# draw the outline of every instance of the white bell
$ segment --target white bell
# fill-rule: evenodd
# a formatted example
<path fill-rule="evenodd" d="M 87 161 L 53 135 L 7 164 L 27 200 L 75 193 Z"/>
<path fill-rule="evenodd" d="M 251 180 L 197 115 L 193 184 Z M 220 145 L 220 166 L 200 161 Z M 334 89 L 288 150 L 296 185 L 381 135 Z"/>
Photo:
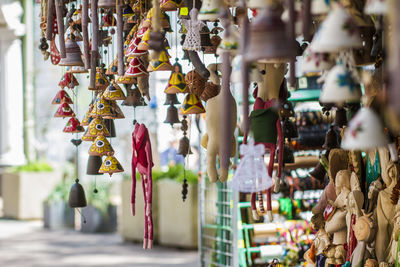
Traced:
<path fill-rule="evenodd" d="M 361 108 L 351 120 L 348 125 L 345 131 L 341 146 L 343 149 L 350 150 L 367 150 L 385 146 L 389 143 L 384 133 L 383 128 L 382 122 L 378 116 L 375 112 L 368 108 Z"/>
<path fill-rule="evenodd" d="M 329 14 L 319 28 L 313 39 L 311 43 L 311 49 L 315 52 L 339 52 L 337 51 L 353 48 L 362 48 L 362 41 L 359 33 L 358 28 L 354 20 L 344 8 L 337 5 Z"/>
<path fill-rule="evenodd" d="M 304 52 L 303 54 L 303 58 L 301 68 L 303 74 L 314 73 L 316 73 L 330 69 L 336 64 L 329 53 L 314 53 L 309 46 Z"/>
<path fill-rule="evenodd" d="M 359 102 L 361 97 L 361 91 L 360 87 L 354 80 L 350 72 L 346 69 L 344 65 L 339 63 L 334 67 L 328 73 L 319 99 L 321 103 L 333 103 L 339 106 L 343 105 L 345 103 L 352 103 Z"/>
<path fill-rule="evenodd" d="M 311 5 L 311 14 L 314 15 L 323 15 L 328 13 L 330 9 L 330 0 L 312 0 Z"/>
<path fill-rule="evenodd" d="M 205 20 L 214 21 L 218 20 L 220 16 L 220 12 L 223 5 L 223 1 L 221 0 L 204 0 L 202 4 L 202 6 L 199 12 L 198 17 L 199 20 Z"/>
<path fill-rule="evenodd" d="M 366 14 L 385 15 L 387 12 L 387 4 L 385 0 L 367 0 L 365 5 L 364 10 L 365 14 Z"/>
<path fill-rule="evenodd" d="M 242 65 L 243 61 L 241 55 L 237 55 L 232 61 L 232 65 L 231 82 L 234 83 L 241 83 L 242 81 Z M 249 75 L 249 82 L 260 82 L 262 81 L 262 77 L 260 71 L 257 66 L 257 64 L 251 63 L 250 62 L 248 71 Z"/>

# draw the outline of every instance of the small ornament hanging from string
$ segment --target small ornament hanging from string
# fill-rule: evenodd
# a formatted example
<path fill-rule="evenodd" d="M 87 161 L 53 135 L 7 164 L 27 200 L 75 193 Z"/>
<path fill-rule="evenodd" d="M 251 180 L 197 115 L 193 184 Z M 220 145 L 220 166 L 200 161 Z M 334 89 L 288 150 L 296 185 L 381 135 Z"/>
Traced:
<path fill-rule="evenodd" d="M 182 186 L 182 200 L 185 201 L 187 197 L 188 189 L 188 185 L 186 177 L 186 157 L 188 154 L 192 154 L 190 147 L 190 141 L 188 137 L 187 136 L 188 124 L 187 117 L 185 114 L 181 123 L 182 124 L 181 129 L 183 132 L 183 136 L 180 140 L 177 154 L 182 155 L 184 158 L 184 178 Z"/>

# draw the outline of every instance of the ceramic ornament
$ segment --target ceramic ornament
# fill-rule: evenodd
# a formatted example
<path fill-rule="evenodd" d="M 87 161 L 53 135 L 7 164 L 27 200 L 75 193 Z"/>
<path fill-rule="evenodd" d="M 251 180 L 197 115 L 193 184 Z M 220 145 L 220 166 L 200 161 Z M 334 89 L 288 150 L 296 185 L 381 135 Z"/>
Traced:
<path fill-rule="evenodd" d="M 317 53 L 313 52 L 311 48 L 309 47 L 304 51 L 303 55 L 303 59 L 302 62 L 301 69 L 304 74 L 312 73 L 316 73 L 327 70 L 331 69 L 335 64 L 334 60 L 333 59 L 329 53 Z"/>
<path fill-rule="evenodd" d="M 95 140 L 93 142 L 89 150 L 89 155 L 96 156 L 103 156 L 108 154 L 109 153 L 113 152 L 113 149 L 108 141 L 104 136 L 100 135 L 101 136 L 97 136 Z"/>
<path fill-rule="evenodd" d="M 140 42 L 137 46 L 138 49 L 142 51 L 146 51 L 149 50 L 149 46 L 148 44 L 150 37 L 150 29 L 147 29 L 141 38 Z"/>
<path fill-rule="evenodd" d="M 191 93 L 189 93 L 185 98 L 183 103 L 181 107 L 181 112 L 186 115 L 189 114 L 200 114 L 205 112 L 205 110 L 203 104 L 202 104 L 200 99 L 195 94 Z"/>
<path fill-rule="evenodd" d="M 185 83 L 185 78 L 182 72 L 182 67 L 179 63 L 175 63 L 173 66 L 173 71 L 170 76 L 169 81 L 164 91 L 167 94 L 169 94 L 186 93 L 188 88 L 186 82 Z"/>
<path fill-rule="evenodd" d="M 353 18 L 349 14 L 342 6 L 336 5 L 324 21 L 319 28 L 312 41 L 310 46 L 311 46 L 312 51 L 320 53 L 327 53 L 338 52 L 342 50 L 354 48 L 362 48 L 362 43 L 357 25 Z"/>
<path fill-rule="evenodd" d="M 183 3 L 183 1 L 181 0 L 161 0 L 160 3 L 160 7 L 162 11 L 176 11 Z"/>
<path fill-rule="evenodd" d="M 122 166 L 119 162 L 114 156 L 113 153 L 110 153 L 105 159 L 102 164 L 99 170 L 99 173 L 107 173 L 111 176 L 115 173 L 124 172 L 124 170 Z"/>
<path fill-rule="evenodd" d="M 61 60 L 61 56 L 57 47 L 55 43 L 55 38 L 53 38 L 50 42 L 50 55 L 51 61 L 53 65 L 58 65 Z"/>
<path fill-rule="evenodd" d="M 140 56 L 147 54 L 149 52 L 146 50 L 140 50 L 138 47 L 138 46 L 141 42 L 142 39 L 136 36 L 137 37 L 132 38 L 126 50 L 125 51 L 125 57 L 129 59 L 130 62 L 130 59 L 128 58 Z"/>
<path fill-rule="evenodd" d="M 172 128 L 173 124 L 180 123 L 178 112 L 178 109 L 172 104 L 168 107 L 167 112 L 167 114 L 166 118 L 163 123 L 166 123 L 171 125 Z"/>
<path fill-rule="evenodd" d="M 107 69 L 106 71 L 106 75 L 114 75 L 118 74 L 118 58 L 116 57 L 110 64 Z"/>
<path fill-rule="evenodd" d="M 329 0 L 311 0 L 311 11 L 312 15 L 323 15 L 327 14 L 330 10 L 330 3 L 333 1 Z"/>
<path fill-rule="evenodd" d="M 81 33 L 75 28 L 76 26 L 72 24 L 70 24 L 70 25 L 65 32 L 66 39 L 73 39 L 77 42 L 81 42 L 83 39 L 83 37 Z"/>
<path fill-rule="evenodd" d="M 70 89 L 73 89 L 74 87 L 79 85 L 79 83 L 76 78 L 72 73 L 65 73 L 63 77 L 61 79 L 58 85 L 59 86 L 63 89 L 66 87 Z"/>
<path fill-rule="evenodd" d="M 70 118 L 63 130 L 63 132 L 68 133 L 80 133 L 85 131 L 83 127 L 80 124 L 79 120 L 77 118 L 73 117 L 71 118 Z"/>
<path fill-rule="evenodd" d="M 153 245 L 153 230 L 152 207 L 152 169 L 154 165 L 152 158 L 152 153 L 150 137 L 148 130 L 144 124 L 136 123 L 132 136 L 132 146 L 133 150 L 132 159 L 132 181 L 131 204 L 131 211 L 133 216 L 135 216 L 136 180 L 136 170 L 140 175 L 142 184 L 144 199 L 144 221 L 144 234 L 143 249 L 151 249 Z"/>
<path fill-rule="evenodd" d="M 86 137 L 96 137 L 101 135 L 104 136 L 109 137 L 110 135 L 110 134 L 102 118 L 98 117 L 91 121 L 85 134 L 83 135 Z"/>
<path fill-rule="evenodd" d="M 103 96 L 100 96 L 96 98 L 96 102 L 94 104 L 91 114 L 92 117 L 101 117 L 112 116 L 113 114 L 111 108 L 110 102 L 107 100 L 105 100 Z"/>
<path fill-rule="evenodd" d="M 61 89 L 52 100 L 52 104 L 61 104 L 59 103 L 64 102 L 68 104 L 73 104 L 73 102 L 71 98 L 70 98 L 68 94 L 65 90 Z"/>
<path fill-rule="evenodd" d="M 85 114 L 82 120 L 80 125 L 83 126 L 88 126 L 90 123 L 92 119 L 91 115 L 90 115 L 93 108 L 93 105 L 90 105 L 89 108 Z"/>
<path fill-rule="evenodd" d="M 232 181 L 232 188 L 237 191 L 244 193 L 251 193 L 258 192 L 269 189 L 273 183 L 272 178 L 268 175 L 264 159 L 265 147 L 261 144 L 255 145 L 254 140 L 250 139 L 247 144 L 240 145 L 240 151 L 241 157 L 240 162 L 233 176 Z"/>
<path fill-rule="evenodd" d="M 57 64 L 60 66 L 84 66 L 82 59 L 82 54 L 80 48 L 74 39 L 71 38 L 66 41 L 65 47 L 66 45 L 66 56 L 65 58 L 61 58 L 61 61 Z"/>
<path fill-rule="evenodd" d="M 122 111 L 115 100 L 110 100 L 111 109 L 112 113 L 112 115 L 105 115 L 104 118 L 107 119 L 124 119 L 125 117 Z"/>
<path fill-rule="evenodd" d="M 64 117 L 62 118 L 69 117 L 75 117 L 75 114 L 71 108 L 66 102 L 62 102 L 54 115 L 54 117 Z"/>
<path fill-rule="evenodd" d="M 319 99 L 321 103 L 334 103 L 338 105 L 342 105 L 345 103 L 358 103 L 361 98 L 361 90 L 359 85 L 355 81 L 351 74 L 346 68 L 343 64 L 339 63 L 334 67 L 328 73 Z"/>
<path fill-rule="evenodd" d="M 221 8 L 224 6 L 223 1 L 219 0 L 203 0 L 202 3 L 201 9 L 199 11 L 198 19 L 201 20 L 215 21 L 219 19 L 220 15 Z"/>
<path fill-rule="evenodd" d="M 361 150 L 363 151 L 380 147 L 385 147 L 388 143 L 387 137 L 385 135 L 383 130 L 383 126 L 381 120 L 375 112 L 368 108 L 361 108 L 357 113 L 352 119 L 345 130 L 344 136 L 341 145 L 343 149 L 352 150 Z"/>
<path fill-rule="evenodd" d="M 124 76 L 127 77 L 137 77 L 145 75 L 148 75 L 148 71 L 147 71 L 145 66 L 141 59 L 138 57 L 134 57 L 130 62 L 128 68 L 127 68 Z"/>
<path fill-rule="evenodd" d="M 113 81 L 111 83 L 104 92 L 103 95 L 104 99 L 109 100 L 124 100 L 126 97 L 120 86 Z"/>
<path fill-rule="evenodd" d="M 92 87 L 89 85 L 88 89 L 91 90 L 101 90 L 101 91 L 105 90 L 110 83 L 109 82 L 105 74 L 104 73 L 102 68 L 98 67 L 96 69 L 95 81 L 95 85 L 96 86 Z"/>
<path fill-rule="evenodd" d="M 200 20 L 198 20 L 198 11 L 195 7 L 189 12 L 191 20 L 182 19 L 181 22 L 187 31 L 184 43 L 183 44 L 183 48 L 184 50 L 195 51 L 200 51 L 201 49 L 201 43 L 200 32 L 201 30 L 206 24 Z"/>
<path fill-rule="evenodd" d="M 173 70 L 173 68 L 169 60 L 170 57 L 165 49 L 159 53 L 159 57 L 155 59 L 151 59 L 151 60 L 147 69 L 149 72 L 156 71 L 169 71 Z"/>
<path fill-rule="evenodd" d="M 123 106 L 131 106 L 135 107 L 140 106 L 146 106 L 146 104 L 144 101 L 144 99 L 141 94 L 138 88 L 135 89 L 128 89 L 127 92 L 127 96 L 125 100 L 122 103 Z"/>
<path fill-rule="evenodd" d="M 66 69 L 66 73 L 88 73 L 88 71 L 85 67 L 81 66 L 67 66 Z"/>
<path fill-rule="evenodd" d="M 366 0 L 366 5 L 365 3 L 364 10 L 365 14 L 374 15 L 384 15 L 387 13 L 388 9 L 387 1 L 385 0 Z"/>
<path fill-rule="evenodd" d="M 119 76 L 116 81 L 119 84 L 124 84 L 129 85 L 137 83 L 137 82 L 136 78 L 132 76 L 128 76 L 124 75 L 125 76 Z"/>

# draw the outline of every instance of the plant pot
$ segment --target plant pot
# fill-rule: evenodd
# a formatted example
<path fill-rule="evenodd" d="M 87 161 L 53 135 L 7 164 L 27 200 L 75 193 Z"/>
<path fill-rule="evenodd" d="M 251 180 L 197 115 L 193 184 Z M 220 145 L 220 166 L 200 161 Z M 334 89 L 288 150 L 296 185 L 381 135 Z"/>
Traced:
<path fill-rule="evenodd" d="M 158 204 L 159 212 L 159 242 L 161 245 L 192 249 L 197 248 L 198 244 L 198 184 L 189 184 L 187 198 L 184 203 L 181 198 L 182 184 L 176 181 L 167 179 L 163 179 L 158 182 L 159 191 L 159 200 Z"/>
<path fill-rule="evenodd" d="M 73 209 L 69 207 L 67 203 L 63 201 L 57 202 L 49 203 L 47 202 L 43 203 L 43 215 L 44 227 L 52 230 L 61 229 L 74 228 L 75 215 Z"/>
<path fill-rule="evenodd" d="M 112 232 L 116 231 L 117 227 L 117 207 L 113 205 L 109 205 L 106 213 L 102 213 L 99 209 L 91 205 L 86 206 L 88 207 L 81 209 L 82 217 L 86 219 L 86 224 L 81 218 L 81 232 L 90 233 L 101 233 Z"/>
<path fill-rule="evenodd" d="M 123 180 L 121 183 L 122 208 L 120 224 L 120 233 L 125 241 L 135 241 L 142 242 L 144 235 L 144 201 L 142 187 L 140 181 L 137 181 L 136 188 L 136 205 L 135 216 L 132 216 L 131 211 L 131 180 Z M 155 182 L 153 182 L 153 197 L 152 202 L 153 224 L 153 242 L 157 243 L 159 234 L 158 227 L 159 223 L 158 208 L 158 184 Z"/>
<path fill-rule="evenodd" d="M 1 186 L 3 201 L 3 211 L 4 217 L 19 219 L 43 219 L 43 203 L 47 197 L 59 181 L 61 181 L 62 177 L 61 173 L 57 172 L 21 172 L 19 173 L 6 173 L 2 174 L 2 186 Z"/>

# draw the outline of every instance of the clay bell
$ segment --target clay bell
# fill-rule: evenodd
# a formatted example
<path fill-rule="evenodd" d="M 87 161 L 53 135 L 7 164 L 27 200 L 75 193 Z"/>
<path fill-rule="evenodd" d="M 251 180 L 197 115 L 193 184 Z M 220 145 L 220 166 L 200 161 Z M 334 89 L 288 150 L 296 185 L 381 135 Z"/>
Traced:
<path fill-rule="evenodd" d="M 332 149 L 337 148 L 339 147 L 338 136 L 335 130 L 333 125 L 331 125 L 329 130 L 327 132 L 325 137 L 325 141 L 322 147 L 325 149 Z"/>
<path fill-rule="evenodd" d="M 343 128 L 343 126 L 347 125 L 347 117 L 346 113 L 347 113 L 345 109 L 343 108 L 339 108 L 336 110 L 335 117 L 334 125 L 340 128 Z"/>
<path fill-rule="evenodd" d="M 286 117 L 287 118 L 284 118 L 282 127 L 284 136 L 286 138 L 297 138 L 298 136 L 298 132 L 296 124 L 293 121 Z"/>
<path fill-rule="evenodd" d="M 177 97 L 177 94 L 166 94 L 166 99 L 164 105 L 179 105 L 180 103 Z"/>
<path fill-rule="evenodd" d="M 109 8 L 116 7 L 116 1 L 114 0 L 100 0 L 98 1 L 98 5 L 99 9 L 101 7 Z"/>
<path fill-rule="evenodd" d="M 180 123 L 179 117 L 178 114 L 178 109 L 171 104 L 168 108 L 167 111 L 167 116 L 164 122 L 170 124 L 172 126 L 176 123 Z"/>
<path fill-rule="evenodd" d="M 83 186 L 79 183 L 79 179 L 76 179 L 70 190 L 69 197 L 69 206 L 72 208 L 82 208 L 87 206 L 87 203 Z"/>
<path fill-rule="evenodd" d="M 103 173 L 99 173 L 99 170 L 102 164 L 102 157 L 100 156 L 95 156 L 89 155 L 87 166 L 87 172 L 86 170 L 87 175 L 100 175 Z"/>
<path fill-rule="evenodd" d="M 104 119 L 104 125 L 105 125 L 107 129 L 110 134 L 109 138 L 110 137 L 116 137 L 116 133 L 114 120 L 112 119 Z"/>
<path fill-rule="evenodd" d="M 192 154 L 192 152 L 190 148 L 190 140 L 185 136 L 181 138 L 179 142 L 179 145 L 177 154 L 182 156 L 185 157 L 189 154 Z"/>
<path fill-rule="evenodd" d="M 135 107 L 140 106 L 146 106 L 146 104 L 144 101 L 144 99 L 141 94 L 139 90 L 137 88 L 135 89 L 128 89 L 126 98 L 122 103 L 122 105 L 127 106 L 131 106 Z"/>
<path fill-rule="evenodd" d="M 295 40 L 290 39 L 284 23 L 281 18 L 281 9 L 271 6 L 270 6 L 261 10 L 260 11 L 251 24 L 250 31 L 250 37 L 248 49 L 244 55 L 244 60 L 249 61 L 276 62 L 286 61 L 296 56 L 298 52 L 298 48 Z"/>
<path fill-rule="evenodd" d="M 82 60 L 82 54 L 80 48 L 74 39 L 68 39 L 65 45 L 66 47 L 66 58 L 62 58 L 58 65 L 61 66 L 84 66 L 84 64 Z"/>
<path fill-rule="evenodd" d="M 326 170 L 321 163 L 322 162 L 318 162 L 318 163 L 314 169 L 310 172 L 309 173 L 310 176 L 315 179 L 322 183 L 323 183 L 325 178 L 326 172 Z"/>

